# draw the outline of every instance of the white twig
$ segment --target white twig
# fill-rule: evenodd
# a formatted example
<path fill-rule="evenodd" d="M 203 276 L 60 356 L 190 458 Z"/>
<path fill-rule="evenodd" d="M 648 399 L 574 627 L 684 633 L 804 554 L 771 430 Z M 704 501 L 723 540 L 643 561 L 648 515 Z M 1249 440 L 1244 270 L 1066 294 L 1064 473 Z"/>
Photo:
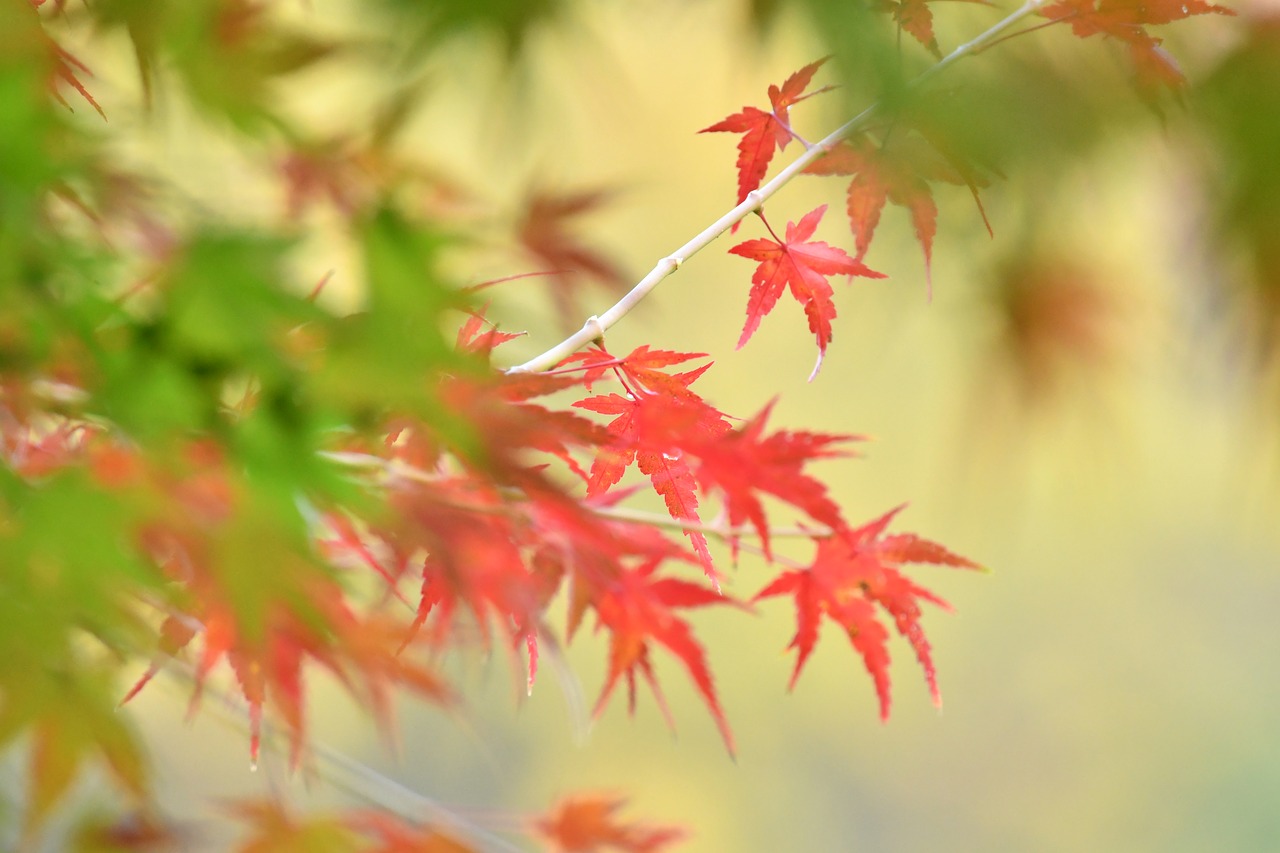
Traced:
<path fill-rule="evenodd" d="M 605 332 L 625 316 L 662 281 L 678 269 L 694 255 L 755 210 L 805 169 L 808 165 L 867 124 L 881 109 L 881 104 L 874 104 L 810 147 L 774 177 L 684 245 L 658 262 L 656 266 L 613 306 L 601 315 L 591 317 L 580 330 L 548 350 L 521 364 L 508 368 L 507 373 L 536 372 L 547 370 L 586 345 L 603 338 Z M 963 58 L 981 50 L 998 39 L 1012 26 L 1037 11 L 1047 0 L 1028 0 L 1024 5 L 972 40 L 961 45 L 912 81 L 909 88 L 917 88 Z"/>

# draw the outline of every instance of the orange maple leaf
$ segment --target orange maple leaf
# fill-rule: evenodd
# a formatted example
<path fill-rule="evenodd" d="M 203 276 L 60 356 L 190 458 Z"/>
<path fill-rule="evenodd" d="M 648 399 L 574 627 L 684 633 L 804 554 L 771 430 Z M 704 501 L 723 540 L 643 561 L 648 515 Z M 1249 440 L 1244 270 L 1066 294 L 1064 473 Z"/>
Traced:
<path fill-rule="evenodd" d="M 634 823 L 620 823 L 615 814 L 626 804 L 623 798 L 599 794 L 586 794 L 565 799 L 547 816 L 535 821 L 534 828 L 546 838 L 559 853 L 594 853 L 607 850 L 616 850 L 625 853 L 655 853 L 684 839 L 687 833 L 680 827 L 657 827 Z"/>

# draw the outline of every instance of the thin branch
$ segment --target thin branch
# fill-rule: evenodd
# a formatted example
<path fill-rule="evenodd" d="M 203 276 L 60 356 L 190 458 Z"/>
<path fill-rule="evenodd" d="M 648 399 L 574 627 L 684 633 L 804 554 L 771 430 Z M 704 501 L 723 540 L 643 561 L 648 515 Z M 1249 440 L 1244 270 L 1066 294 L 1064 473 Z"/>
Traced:
<path fill-rule="evenodd" d="M 661 514 L 619 507 L 592 507 L 588 505 L 587 509 L 595 515 L 611 520 L 677 530 L 698 532 L 725 540 L 744 537 L 758 538 L 759 534 L 755 527 L 746 525 L 735 528 L 729 528 L 722 524 L 686 521 Z M 820 538 L 833 535 L 834 531 L 822 524 L 811 528 L 800 527 L 782 528 L 769 528 L 768 533 L 769 538 Z"/>
<path fill-rule="evenodd" d="M 584 508 L 595 516 L 610 520 L 675 530 L 700 532 L 726 541 L 732 538 L 758 538 L 760 534 L 753 525 L 730 528 L 722 524 L 687 521 L 661 514 L 621 507 L 599 507 L 583 504 Z M 389 460 L 370 454 L 343 452 L 321 452 L 323 456 L 331 461 L 377 472 L 387 481 L 398 479 L 427 484 L 439 483 L 440 478 L 400 460 Z M 510 515 L 518 511 L 515 507 L 504 504 L 483 504 L 440 498 L 438 503 L 460 510 L 495 515 Z M 811 527 L 769 528 L 768 538 L 819 538 L 832 535 L 834 531 L 823 525 Z M 512 493 L 513 499 L 518 499 L 519 493 Z"/>
<path fill-rule="evenodd" d="M 605 332 L 623 318 L 663 280 L 676 271 L 690 258 L 763 204 L 805 169 L 812 162 L 828 152 L 844 139 L 866 126 L 883 108 L 878 103 L 872 105 L 813 145 L 770 180 L 688 242 L 658 262 L 654 269 L 602 315 L 589 317 L 581 329 L 550 349 L 519 365 L 507 369 L 508 373 L 545 371 L 584 346 L 603 338 Z M 912 89 L 918 88 L 964 57 L 982 51 L 1000 38 L 1010 27 L 1036 12 L 1048 0 L 1027 0 L 1024 5 L 972 40 L 959 46 L 944 58 L 921 74 L 908 86 Z"/>
<path fill-rule="evenodd" d="M 331 786 L 370 805 L 398 815 L 412 823 L 432 825 L 461 836 L 485 853 L 524 853 L 523 849 L 466 819 L 437 800 L 417 792 L 341 752 L 322 743 L 310 742 L 306 749 L 316 762 L 315 772 Z M 214 686 L 205 684 L 203 691 L 204 698 L 213 697 L 224 721 L 238 728 L 248 727 L 250 711 L 244 700 Z M 196 677 L 193 667 L 171 657 L 164 663 L 163 672 L 175 680 L 194 683 Z M 282 752 L 286 749 L 271 723 L 263 718 L 264 745 Z"/>

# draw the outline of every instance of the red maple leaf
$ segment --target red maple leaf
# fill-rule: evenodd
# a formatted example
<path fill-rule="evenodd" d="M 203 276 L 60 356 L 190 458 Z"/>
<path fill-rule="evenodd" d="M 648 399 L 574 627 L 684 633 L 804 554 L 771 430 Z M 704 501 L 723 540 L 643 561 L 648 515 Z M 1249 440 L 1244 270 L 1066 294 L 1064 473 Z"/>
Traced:
<path fill-rule="evenodd" d="M 537 588 L 537 579 L 530 571 L 518 542 L 517 521 L 505 513 L 500 493 L 485 482 L 464 477 L 404 487 L 392 495 L 392 503 L 399 511 L 400 523 L 383 534 L 401 562 L 420 561 L 422 581 L 417 613 L 410 627 L 411 637 L 432 619 L 429 641 L 437 647 L 451 639 L 458 610 L 468 610 L 484 644 L 488 643 L 491 625 L 497 624 L 509 633 L 511 641 L 528 646 L 530 672 L 536 667 L 536 629 L 543 602 Z"/>
<path fill-rule="evenodd" d="M 770 112 L 750 106 L 698 132 L 727 132 L 744 134 L 738 145 L 738 204 L 747 198 L 748 194 L 758 188 L 767 170 L 775 151 L 784 149 L 795 135 L 790 126 L 789 108 L 798 102 L 830 89 L 826 86 L 807 95 L 803 94 L 819 67 L 825 62 L 825 58 L 808 65 L 791 75 L 781 87 L 771 85 L 768 91 L 771 107 Z"/>
<path fill-rule="evenodd" d="M 525 333 L 502 332 L 485 318 L 485 309 L 477 312 L 470 312 L 467 320 L 459 330 L 456 342 L 456 349 L 463 352 L 474 352 L 488 357 L 494 348 L 511 340 L 521 337 Z"/>
<path fill-rule="evenodd" d="M 785 594 L 795 597 L 798 627 L 789 647 L 798 651 L 789 687 L 793 687 L 817 640 L 819 624 L 824 615 L 844 628 L 875 684 L 882 720 L 888 717 L 891 703 L 887 628 L 879 621 L 877 605 L 890 615 L 898 632 L 913 646 L 936 705 L 941 703 L 930 647 L 919 623 L 921 600 L 949 609 L 945 601 L 907 579 L 898 569 L 905 563 L 926 563 L 972 568 L 978 565 L 912 533 L 885 537 L 883 533 L 901 507 L 861 527 L 816 540 L 817 550 L 809 568 L 783 572 L 756 595 L 754 600 Z"/>
<path fill-rule="evenodd" d="M 760 262 L 754 274 L 747 309 L 747 320 L 737 346 L 743 347 L 760 324 L 761 319 L 771 311 L 785 288 L 789 287 L 791 293 L 803 306 L 820 352 L 814 375 L 821 365 L 826 346 L 832 339 L 831 320 L 836 316 L 829 276 L 837 274 L 884 279 L 883 274 L 872 270 L 840 249 L 820 241 L 810 241 L 826 209 L 824 204 L 807 214 L 797 223 L 787 223 L 785 241 L 769 228 L 774 240 L 760 238 L 744 242 L 730 249 L 730 253 Z"/>
<path fill-rule="evenodd" d="M 601 495 L 619 482 L 626 468 L 634 462 L 650 480 L 673 519 L 700 524 L 695 480 L 682 448 L 691 438 L 695 441 L 725 432 L 729 428 L 721 413 L 696 397 L 689 399 L 662 394 L 594 396 L 578 402 L 574 406 L 616 417 L 605 427 L 615 440 L 600 450 L 592 466 L 588 481 L 588 499 Z M 709 578 L 717 579 L 705 535 L 696 529 L 687 529 L 686 533 Z"/>
<path fill-rule="evenodd" d="M 224 660 L 230 665 L 250 714 L 250 756 L 257 761 L 262 717 L 267 702 L 275 708 L 291 736 L 294 762 L 299 760 L 306 729 L 304 667 L 309 662 L 321 665 L 386 720 L 391 712 L 390 693 L 394 686 L 406 686 L 443 701 L 448 691 L 433 674 L 397 653 L 404 627 L 378 614 L 363 615 L 354 610 L 337 577 L 317 569 L 312 553 L 294 551 L 292 543 L 264 547 L 259 531 L 260 511 L 244 499 L 243 482 L 218 446 L 209 441 L 191 444 L 179 475 L 167 471 L 137 472 L 165 499 L 164 514 L 138 531 L 139 546 L 180 584 L 162 628 L 157 658 L 124 698 L 127 702 L 151 679 L 164 658 L 175 656 L 199 635 L 201 647 L 193 668 L 192 711 L 198 705 L 208 675 Z M 273 570 L 265 577 L 242 557 L 249 552 Z"/>
<path fill-rule="evenodd" d="M 662 369 L 694 359 L 707 357 L 707 353 L 687 353 L 664 350 L 651 350 L 648 345 L 640 345 L 626 356 L 616 357 L 600 346 L 568 356 L 561 364 L 563 366 L 581 362 L 581 368 L 570 368 L 583 370 L 582 381 L 588 390 L 608 372 L 612 371 L 630 393 L 660 393 L 679 398 L 693 399 L 698 397 L 688 387 L 711 366 L 711 362 L 689 371 L 669 375 Z"/>
<path fill-rule="evenodd" d="M 683 839 L 687 833 L 679 827 L 659 827 L 619 822 L 616 813 L 626 804 L 623 798 L 599 794 L 587 794 L 566 798 L 547 815 L 534 822 L 535 829 L 551 843 L 553 850 L 559 853 L 602 853 L 607 850 L 615 850 L 624 853 L 655 853 Z"/>
<path fill-rule="evenodd" d="M 627 467 L 634 463 L 649 478 L 673 519 L 700 524 L 695 480 L 685 453 L 686 448 L 724 434 L 730 427 L 723 414 L 688 388 L 711 364 L 673 375 L 660 370 L 703 355 L 650 349 L 646 345 L 619 359 L 600 347 L 572 356 L 564 363 L 581 362 L 584 370 L 583 381 L 587 388 L 611 369 L 627 393 L 599 395 L 576 402 L 573 406 L 615 417 L 606 428 L 612 439 L 598 450 L 588 478 L 587 498 L 598 498 L 620 481 Z M 717 580 L 705 534 L 690 528 L 685 532 L 710 579 Z"/>
<path fill-rule="evenodd" d="M 687 622 L 675 615 L 673 609 L 719 604 L 743 605 L 713 589 L 678 579 L 652 577 L 661 561 L 652 558 L 637 568 L 622 570 L 608 587 L 601 591 L 595 603 L 599 626 L 608 629 L 611 634 L 607 675 L 593 713 L 599 715 L 620 678 L 626 676 L 630 711 L 634 713 L 636 671 L 648 682 L 668 724 L 674 728 L 673 719 L 657 681 L 650 658 L 650 645 L 653 641 L 664 647 L 682 662 L 713 718 L 730 753 L 735 751 L 733 736 L 718 701 L 703 649 L 694 636 Z"/>
<path fill-rule="evenodd" d="M 765 424 L 773 406 L 772 402 L 742 428 L 725 435 L 723 439 L 700 449 L 697 479 L 708 494 L 714 487 L 721 493 L 730 527 L 736 531 L 743 523 L 750 522 L 759 535 L 766 558 L 772 559 L 768 524 L 759 494 L 770 494 L 802 510 L 816 521 L 836 530 L 845 526 L 839 507 L 830 497 L 824 484 L 803 472 L 803 465 L 811 460 L 846 455 L 833 447 L 844 442 L 860 440 L 859 436 L 780 431 L 765 436 Z M 735 535 L 730 541 L 736 559 L 738 540 Z"/>

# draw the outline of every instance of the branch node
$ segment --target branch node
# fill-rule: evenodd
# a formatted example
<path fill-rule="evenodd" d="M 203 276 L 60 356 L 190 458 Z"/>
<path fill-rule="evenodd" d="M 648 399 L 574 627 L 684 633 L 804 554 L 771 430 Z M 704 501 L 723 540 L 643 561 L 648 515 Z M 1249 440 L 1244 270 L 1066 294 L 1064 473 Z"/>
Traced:
<path fill-rule="evenodd" d="M 684 261 L 683 257 L 673 255 L 668 257 L 665 259 L 671 266 L 671 272 L 678 271 L 682 265 Z"/>
<path fill-rule="evenodd" d="M 754 190 L 748 193 L 744 201 L 751 202 L 750 212 L 758 213 L 763 205 L 764 199 L 763 195 L 758 190 Z"/>
<path fill-rule="evenodd" d="M 590 342 L 603 347 L 606 328 L 600 320 L 598 316 L 594 315 L 588 317 L 582 330 L 594 332 Z"/>

